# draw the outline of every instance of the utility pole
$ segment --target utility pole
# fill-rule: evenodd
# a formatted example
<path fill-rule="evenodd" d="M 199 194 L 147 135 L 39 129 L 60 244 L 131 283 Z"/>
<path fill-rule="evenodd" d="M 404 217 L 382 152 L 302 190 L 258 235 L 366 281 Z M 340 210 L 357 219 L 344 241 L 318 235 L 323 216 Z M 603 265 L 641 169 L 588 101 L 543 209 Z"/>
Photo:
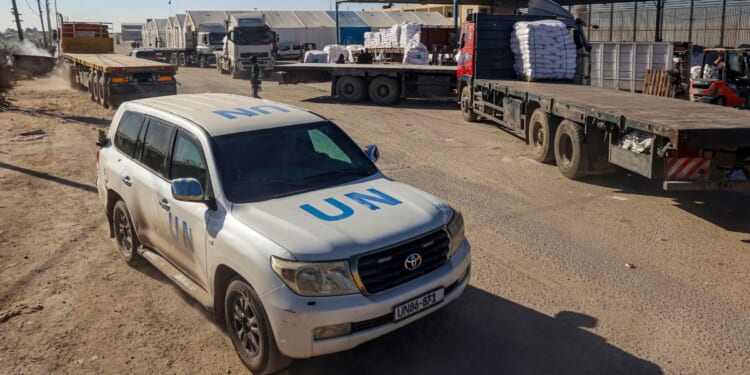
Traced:
<path fill-rule="evenodd" d="M 16 0 L 12 0 L 12 4 L 13 8 L 12 10 L 14 15 L 17 28 L 18 36 L 19 36 L 19 40 L 22 41 L 24 40 L 23 34 L 23 30 L 21 26 L 21 22 L 19 16 L 20 16 L 18 10 L 16 3 Z"/>
<path fill-rule="evenodd" d="M 50 15 L 50 1 L 46 0 L 47 21 L 47 25 L 49 37 L 50 44 L 52 44 L 52 27 Z M 49 45 L 48 48 L 49 50 Z"/>
<path fill-rule="evenodd" d="M 45 48 L 49 48 L 49 45 L 45 29 L 42 8 L 41 4 L 41 0 L 37 0 L 38 7 L 40 20 L 42 31 L 43 38 L 45 46 Z"/>

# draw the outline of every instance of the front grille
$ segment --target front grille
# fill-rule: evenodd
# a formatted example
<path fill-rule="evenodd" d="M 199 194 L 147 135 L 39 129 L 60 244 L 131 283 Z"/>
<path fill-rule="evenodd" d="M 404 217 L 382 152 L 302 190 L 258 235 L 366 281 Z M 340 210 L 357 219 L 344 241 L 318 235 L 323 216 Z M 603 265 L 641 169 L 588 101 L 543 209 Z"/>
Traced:
<path fill-rule="evenodd" d="M 450 240 L 447 233 L 442 229 L 427 235 L 386 250 L 381 251 L 359 258 L 357 265 L 358 274 L 368 294 L 373 294 L 386 290 L 431 272 L 442 266 L 446 263 L 450 244 Z M 405 266 L 405 259 L 412 254 L 419 254 L 422 259 L 421 265 L 416 270 L 408 270 Z"/>
<path fill-rule="evenodd" d="M 264 52 L 262 53 L 242 53 L 240 54 L 240 58 L 244 59 L 253 57 L 254 56 L 258 58 L 267 58 L 268 56 L 268 54 Z"/>

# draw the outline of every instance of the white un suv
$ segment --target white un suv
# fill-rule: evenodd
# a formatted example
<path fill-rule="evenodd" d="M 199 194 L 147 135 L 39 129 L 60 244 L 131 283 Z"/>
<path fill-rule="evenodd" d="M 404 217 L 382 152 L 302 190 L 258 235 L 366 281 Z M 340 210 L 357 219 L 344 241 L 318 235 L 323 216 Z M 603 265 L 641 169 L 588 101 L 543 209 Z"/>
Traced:
<path fill-rule="evenodd" d="M 372 164 L 379 157 L 375 145 L 360 149 L 340 128 L 324 118 L 301 109 L 274 102 L 222 94 L 164 96 L 121 104 L 107 135 L 101 134 L 97 159 L 97 188 L 120 252 L 131 265 L 144 258 L 210 310 L 227 328 L 240 359 L 256 374 L 276 371 L 289 363 L 289 358 L 304 358 L 350 349 L 425 316 L 459 297 L 469 282 L 470 246 L 464 235 L 462 214 L 434 196 L 387 178 Z"/>

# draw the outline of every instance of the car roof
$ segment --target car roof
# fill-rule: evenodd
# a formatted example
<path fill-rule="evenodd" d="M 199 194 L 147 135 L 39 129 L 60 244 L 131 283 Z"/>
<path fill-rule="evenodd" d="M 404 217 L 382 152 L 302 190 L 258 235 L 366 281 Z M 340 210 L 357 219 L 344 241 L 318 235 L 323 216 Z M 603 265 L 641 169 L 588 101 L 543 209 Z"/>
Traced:
<path fill-rule="evenodd" d="M 232 94 L 214 93 L 186 94 L 167 96 L 136 100 L 129 103 L 146 106 L 184 118 L 203 128 L 211 136 L 218 136 L 256 130 L 276 128 L 324 121 L 322 117 L 303 109 L 285 104 L 267 100 Z"/>

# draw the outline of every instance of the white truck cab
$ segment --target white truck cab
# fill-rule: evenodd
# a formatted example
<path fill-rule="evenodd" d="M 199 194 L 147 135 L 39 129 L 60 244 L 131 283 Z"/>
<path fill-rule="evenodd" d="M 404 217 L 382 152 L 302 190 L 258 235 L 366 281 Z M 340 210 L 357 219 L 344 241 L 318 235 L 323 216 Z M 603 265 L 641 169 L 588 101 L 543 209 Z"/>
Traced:
<path fill-rule="evenodd" d="M 147 260 L 213 313 L 221 324 L 225 324 L 240 359 L 255 374 L 273 372 L 287 365 L 290 358 L 305 358 L 346 350 L 416 321 L 461 296 L 470 278 L 470 243 L 465 239 L 462 214 L 432 195 L 385 177 L 374 165 L 379 153 L 374 145 L 361 150 L 337 125 L 303 109 L 269 101 L 225 94 L 167 96 L 127 102 L 119 107 L 107 135 L 101 137 L 97 154 L 97 188 L 118 247 L 128 264 Z"/>
<path fill-rule="evenodd" d="M 234 79 L 250 75 L 252 65 L 251 58 L 256 58 L 260 68 L 267 71 L 273 69 L 275 62 L 275 50 L 277 34 L 273 31 L 268 23 L 264 14 L 254 13 L 229 13 L 227 20 L 227 33 L 223 40 L 223 47 L 221 51 L 215 52 L 217 61 L 217 70 L 223 74 L 230 74 Z"/>

